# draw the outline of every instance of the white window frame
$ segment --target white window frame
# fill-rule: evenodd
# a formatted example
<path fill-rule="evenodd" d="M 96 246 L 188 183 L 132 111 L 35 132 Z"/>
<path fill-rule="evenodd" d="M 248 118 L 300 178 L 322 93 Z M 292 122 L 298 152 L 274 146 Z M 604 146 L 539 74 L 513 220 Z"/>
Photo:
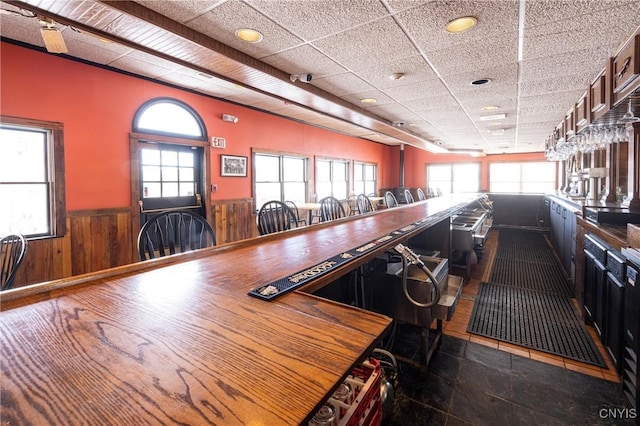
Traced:
<path fill-rule="evenodd" d="M 302 154 L 278 152 L 263 150 L 254 150 L 252 154 L 253 155 L 252 162 L 254 168 L 253 173 L 253 187 L 254 201 L 258 210 L 263 202 L 259 199 L 258 186 L 261 183 L 268 183 L 266 182 L 257 182 L 257 173 L 255 168 L 260 161 L 256 161 L 256 156 L 266 156 L 273 157 L 278 159 L 278 181 L 268 181 L 278 184 L 280 188 L 278 201 L 293 201 L 296 203 L 308 201 L 309 189 L 309 158 Z M 303 180 L 285 181 L 284 161 L 286 158 L 300 160 L 304 162 Z M 304 200 L 292 199 L 287 199 L 285 187 L 287 183 L 304 183 Z"/>
<path fill-rule="evenodd" d="M 323 157 L 323 158 L 318 157 L 316 160 L 316 194 L 317 201 L 330 195 L 342 201 L 346 201 L 350 193 L 351 183 L 351 161 L 349 160 Z M 318 174 L 319 169 L 318 164 L 320 162 L 324 162 L 329 163 L 330 176 L 328 181 L 321 181 L 324 182 L 328 182 L 331 189 L 330 194 L 319 193 L 318 188 L 318 184 L 320 181 Z M 337 163 L 345 166 L 344 198 L 338 194 L 336 194 L 335 187 L 337 181 L 335 175 L 336 174 L 335 167 Z"/>
<path fill-rule="evenodd" d="M 377 194 L 378 184 L 378 167 L 376 163 L 371 163 L 358 161 L 354 161 L 354 191 L 356 195 L 362 193 L 366 195 Z M 366 168 L 373 168 L 373 180 L 366 180 Z M 367 182 L 373 182 L 373 190 L 366 192 Z M 361 168 L 362 176 L 358 176 L 357 171 L 359 167 Z M 358 186 L 360 182 L 363 190 L 356 189 Z"/>

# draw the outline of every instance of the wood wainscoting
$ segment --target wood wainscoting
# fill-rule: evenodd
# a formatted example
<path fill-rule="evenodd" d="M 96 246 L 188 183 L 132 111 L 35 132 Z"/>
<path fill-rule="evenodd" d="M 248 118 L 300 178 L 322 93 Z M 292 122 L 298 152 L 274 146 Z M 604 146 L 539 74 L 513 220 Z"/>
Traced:
<path fill-rule="evenodd" d="M 216 241 L 218 245 L 254 237 L 258 235 L 256 223 L 256 212 L 252 198 L 242 198 L 244 199 L 221 200 L 212 202 L 211 209 L 213 216 L 213 225 L 216 235 Z"/>
<path fill-rule="evenodd" d="M 88 210 L 67 211 L 67 233 L 63 237 L 30 240 L 26 256 L 16 276 L 14 287 L 18 287 L 91 272 L 138 262 L 136 246 L 137 236 L 139 229 L 133 229 L 132 214 L 137 214 L 139 207 L 133 208 L 128 207 Z M 212 217 L 210 222 L 214 228 L 218 245 L 258 236 L 253 198 L 240 199 L 215 201 L 211 205 Z"/>
<path fill-rule="evenodd" d="M 26 256 L 17 274 L 14 287 L 18 287 L 95 271 L 131 263 L 130 253 L 132 241 L 131 230 L 131 209 L 127 207 L 119 208 L 92 210 L 68 211 L 66 221 L 67 232 L 63 237 L 38 239 L 29 240 Z"/>

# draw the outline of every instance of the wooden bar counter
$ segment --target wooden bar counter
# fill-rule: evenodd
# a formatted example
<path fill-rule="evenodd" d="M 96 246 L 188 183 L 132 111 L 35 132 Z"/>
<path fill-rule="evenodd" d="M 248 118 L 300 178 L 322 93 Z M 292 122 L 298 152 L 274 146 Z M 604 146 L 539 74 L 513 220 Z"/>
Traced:
<path fill-rule="evenodd" d="M 265 301 L 248 295 L 249 290 L 293 274 L 427 216 L 443 220 L 478 197 L 471 195 L 436 199 L 221 246 L 8 291 L 0 293 L 1 406 L 0 417 L 3 424 L 40 424 L 55 425 L 94 424 L 225 424 L 275 425 L 305 423 L 358 362 L 366 357 L 392 322 L 388 317 L 310 295 L 310 289 L 322 287 L 367 261 L 371 256 L 398 243 L 389 244 L 275 300 Z M 408 239 L 431 225 L 427 223 L 406 235 Z"/>

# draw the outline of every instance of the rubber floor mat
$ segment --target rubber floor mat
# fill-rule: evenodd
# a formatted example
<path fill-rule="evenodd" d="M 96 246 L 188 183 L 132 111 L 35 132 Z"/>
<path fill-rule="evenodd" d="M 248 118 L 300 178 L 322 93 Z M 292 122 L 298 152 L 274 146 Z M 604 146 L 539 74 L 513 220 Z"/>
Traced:
<path fill-rule="evenodd" d="M 571 284 L 553 250 L 542 233 L 538 232 L 511 230 L 500 230 L 498 238 L 496 253 L 489 278 L 490 282 L 498 283 L 526 289 L 556 293 L 568 296 L 573 296 L 573 290 Z"/>
<path fill-rule="evenodd" d="M 560 294 L 535 291 L 489 282 L 481 282 L 467 329 L 468 332 L 561 356 L 601 367 L 607 367 L 593 341 L 578 316 L 572 304 L 571 298 Z"/>
<path fill-rule="evenodd" d="M 489 281 L 510 286 L 532 290 L 561 294 L 569 297 L 573 296 L 573 292 L 568 281 L 565 277 L 562 269 L 555 262 L 548 264 L 514 260 L 507 258 L 503 258 L 495 257 L 490 275 Z"/>
<path fill-rule="evenodd" d="M 536 246 L 548 246 L 547 241 L 544 236 L 544 234 L 538 231 L 529 231 L 509 229 L 503 229 L 499 231 L 498 239 L 500 245 L 526 245 L 527 247 Z"/>

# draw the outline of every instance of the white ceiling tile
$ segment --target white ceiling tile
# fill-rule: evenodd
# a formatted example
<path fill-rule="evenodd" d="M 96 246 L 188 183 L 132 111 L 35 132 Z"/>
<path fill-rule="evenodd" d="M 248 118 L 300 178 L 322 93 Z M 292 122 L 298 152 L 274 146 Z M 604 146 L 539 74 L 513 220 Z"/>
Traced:
<path fill-rule="evenodd" d="M 208 12 L 190 21 L 187 25 L 191 28 L 240 51 L 259 59 L 300 45 L 303 41 L 282 27 L 244 3 L 235 0 L 221 4 Z M 248 28 L 257 30 L 264 36 L 263 40 L 258 43 L 249 43 L 239 40 L 235 35 L 235 31 L 241 28 Z"/>
<path fill-rule="evenodd" d="M 137 0 L 134 2 L 141 4 L 146 7 L 172 19 L 178 22 L 183 23 L 187 22 L 205 13 L 220 3 L 220 0 L 166 0 L 162 1 L 154 0 Z"/>
<path fill-rule="evenodd" d="M 524 48 L 524 59 L 527 60 L 594 48 L 602 49 L 605 56 L 613 56 L 618 46 L 631 36 L 633 32 L 638 25 L 640 13 L 640 1 L 611 2 L 606 0 L 601 2 L 593 1 L 583 2 L 554 2 L 563 4 L 567 10 L 578 6 L 588 8 L 584 13 L 574 16 L 570 19 L 558 19 L 549 21 L 545 24 L 536 26 L 525 31 Z M 621 4 L 621 6 L 599 10 L 602 5 Z M 557 3 L 554 7 L 550 6 L 551 10 L 557 10 Z M 529 2 L 537 6 L 542 2 Z"/>
<path fill-rule="evenodd" d="M 406 27 L 422 50 L 429 56 L 430 52 L 476 43 L 481 39 L 511 37 L 517 34 L 518 1 L 514 0 L 498 0 L 494 1 L 480 0 L 467 0 L 465 1 L 435 1 L 427 2 L 403 12 L 398 13 L 398 19 Z M 445 27 L 448 22 L 459 17 L 469 15 L 474 16 L 478 19 L 477 26 L 463 33 L 453 34 L 447 32 Z"/>
<path fill-rule="evenodd" d="M 427 53 L 428 58 L 432 63 L 437 71 L 443 75 L 451 75 L 458 73 L 462 70 L 469 73 L 474 72 L 479 72 L 502 65 L 506 65 L 511 66 L 517 59 L 517 33 L 510 33 L 497 38 L 473 40 L 463 45 L 458 45 Z M 478 74 L 476 78 L 483 78 L 487 76 L 479 75 Z"/>
<path fill-rule="evenodd" d="M 308 73 L 312 74 L 314 79 L 345 73 L 347 70 L 309 45 L 301 45 L 301 46 L 265 57 L 261 60 L 287 73 L 294 74 L 304 74 Z"/>
<path fill-rule="evenodd" d="M 345 67 L 351 70 L 361 69 L 373 64 L 399 61 L 416 55 L 416 50 L 392 18 L 388 18 L 370 23 L 357 28 L 324 38 L 313 43 L 319 49 Z"/>
<path fill-rule="evenodd" d="M 428 65 L 424 58 L 418 54 L 398 59 L 393 61 L 389 61 L 367 64 L 365 67 L 353 70 L 354 74 L 358 75 L 364 80 L 377 87 L 384 89 L 422 82 L 423 81 L 436 80 L 438 77 Z M 403 73 L 404 77 L 399 80 L 393 80 L 389 76 L 396 73 Z"/>
<path fill-rule="evenodd" d="M 370 92 L 375 91 L 375 88 L 352 73 L 345 73 L 312 80 L 311 84 L 333 94 L 341 97 L 355 93 Z"/>
<path fill-rule="evenodd" d="M 397 101 L 403 103 L 415 100 L 449 95 L 449 92 L 440 80 L 431 80 L 405 85 L 400 85 L 396 87 L 389 87 L 384 90 L 385 93 Z"/>
<path fill-rule="evenodd" d="M 298 0 L 281 1 L 265 0 L 246 0 L 249 4 L 298 36 L 308 41 L 313 40 L 350 29 L 386 16 L 388 12 L 382 3 L 376 0 L 332 0 L 320 1 Z"/>

